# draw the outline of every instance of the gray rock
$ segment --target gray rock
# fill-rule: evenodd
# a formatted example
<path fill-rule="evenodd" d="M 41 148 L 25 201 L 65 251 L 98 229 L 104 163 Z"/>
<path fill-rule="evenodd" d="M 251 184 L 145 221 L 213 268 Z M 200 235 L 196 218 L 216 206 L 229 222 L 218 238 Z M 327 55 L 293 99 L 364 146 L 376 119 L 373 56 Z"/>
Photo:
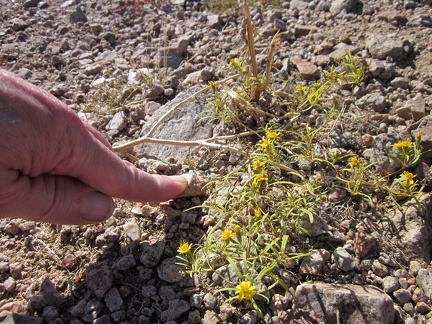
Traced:
<path fill-rule="evenodd" d="M 196 324 L 200 323 L 201 319 L 201 314 L 199 310 L 194 310 L 190 312 L 189 311 L 188 318 L 189 323 L 194 324 Z"/>
<path fill-rule="evenodd" d="M 140 256 L 140 260 L 141 264 L 145 267 L 152 267 L 156 266 L 159 262 L 165 247 L 165 244 L 163 240 L 154 240 L 152 241 L 148 241 L 141 243 L 140 248 L 141 253 Z"/>
<path fill-rule="evenodd" d="M 333 253 L 333 258 L 335 263 L 338 267 L 340 269 L 344 271 L 349 271 L 353 269 L 355 265 L 354 257 L 343 248 L 341 247 L 337 247 Z"/>
<path fill-rule="evenodd" d="M 104 300 L 106 305 L 110 311 L 111 312 L 117 311 L 120 310 L 123 304 L 123 300 L 120 295 L 117 289 L 115 288 L 110 288 L 112 289 L 108 290 L 104 297 Z"/>
<path fill-rule="evenodd" d="M 184 82 L 184 83 L 188 84 L 195 85 L 199 83 L 205 83 L 210 80 L 213 76 L 213 73 L 207 68 L 205 68 L 202 70 L 190 73 L 186 78 Z"/>
<path fill-rule="evenodd" d="M 205 93 L 198 96 L 192 100 L 180 106 L 168 116 L 151 137 L 170 140 L 184 140 L 182 141 L 204 139 L 211 137 L 212 131 L 212 127 L 211 123 L 199 122 L 205 115 L 205 111 L 208 110 L 208 99 L 209 93 Z M 136 147 L 137 152 L 146 154 L 163 160 L 172 157 L 183 159 L 193 152 L 194 147 L 182 147 L 170 145 L 164 145 L 144 144 Z M 161 117 L 190 96 L 194 94 L 201 89 L 198 85 L 188 90 L 177 95 L 174 100 L 160 107 L 148 121 L 142 130 L 141 135 L 144 136 L 148 133 L 155 123 L 157 123 Z"/>
<path fill-rule="evenodd" d="M 229 282 L 235 285 L 239 282 L 239 279 L 237 274 L 234 268 L 230 265 L 226 266 L 222 266 L 216 269 L 212 276 L 212 279 L 217 285 L 222 286 Z"/>
<path fill-rule="evenodd" d="M 15 290 L 16 284 L 16 280 L 14 278 L 10 277 L 8 277 L 2 284 L 5 291 L 5 292 L 10 293 L 11 293 Z"/>
<path fill-rule="evenodd" d="M 383 289 L 386 293 L 390 293 L 398 289 L 399 287 L 399 282 L 397 278 L 392 276 L 387 276 L 383 278 Z"/>
<path fill-rule="evenodd" d="M 184 276 L 182 272 L 183 267 L 177 264 L 178 260 L 176 257 L 174 257 L 163 260 L 159 267 L 157 268 L 157 272 L 160 279 L 171 283 L 178 282 L 182 280 Z"/>
<path fill-rule="evenodd" d="M 27 315 L 12 313 L 7 313 L 2 316 L 2 324 L 15 324 L 19 323 L 32 324 L 43 324 L 43 318 L 39 317 L 35 317 Z"/>
<path fill-rule="evenodd" d="M 224 322 L 220 315 L 216 314 L 217 313 L 211 310 L 206 310 L 204 314 L 203 321 L 203 323 L 214 324 L 220 324 L 224 323 Z"/>
<path fill-rule="evenodd" d="M 350 51 L 352 55 L 353 54 L 356 54 L 360 49 L 358 46 L 350 45 L 343 43 L 339 43 L 341 44 L 336 45 L 334 50 L 329 54 L 329 56 L 333 61 L 337 61 L 347 55 L 347 51 Z"/>
<path fill-rule="evenodd" d="M 109 50 L 105 50 L 97 56 L 96 55 L 95 61 L 98 62 L 109 62 L 114 61 L 117 56 L 117 52 Z"/>
<path fill-rule="evenodd" d="M 176 294 L 175 290 L 170 286 L 164 285 L 159 288 L 158 293 L 159 297 L 163 300 L 172 300 L 175 298 Z"/>
<path fill-rule="evenodd" d="M 33 7 L 37 7 L 39 3 L 40 0 L 27 0 L 23 3 L 23 7 L 26 9 L 33 8 Z"/>
<path fill-rule="evenodd" d="M 432 238 L 430 235 L 430 229 L 423 219 L 423 217 L 427 217 L 429 219 L 432 214 L 432 193 L 424 193 L 417 198 L 421 206 L 421 212 L 418 208 L 414 199 L 411 200 L 406 203 L 402 211 L 398 210 L 388 214 L 395 227 L 395 230 L 398 232 L 399 236 L 394 242 L 403 252 L 406 258 L 411 259 L 418 259 L 423 260 L 428 263 L 431 261 L 431 254 Z"/>
<path fill-rule="evenodd" d="M 372 264 L 372 271 L 377 275 L 381 277 L 384 277 L 388 275 L 389 274 L 389 270 L 387 266 L 384 265 L 377 260 L 374 260 Z"/>
<path fill-rule="evenodd" d="M 124 129 L 126 127 L 127 123 L 127 118 L 126 114 L 122 111 L 120 111 L 116 113 L 115 114 L 111 120 L 110 120 L 106 126 L 106 129 L 114 132 L 117 133 Z"/>
<path fill-rule="evenodd" d="M 319 78 L 320 77 L 320 73 L 318 69 L 314 64 L 307 61 L 303 59 L 298 56 L 295 56 L 291 57 L 290 62 L 296 67 L 300 74 L 300 77 L 305 80 L 315 80 Z"/>
<path fill-rule="evenodd" d="M 150 298 L 157 295 L 157 288 L 153 285 L 146 285 L 141 287 L 141 292 L 144 297 L 149 298 Z"/>
<path fill-rule="evenodd" d="M 103 265 L 99 263 L 95 263 L 94 265 L 88 267 L 86 271 L 86 283 L 89 289 L 93 292 L 96 297 L 101 298 L 104 296 L 107 291 L 111 288 L 113 280 L 112 277 L 112 273 L 110 267 L 106 265 Z"/>
<path fill-rule="evenodd" d="M 300 11 L 304 10 L 308 8 L 308 3 L 307 1 L 299 0 L 294 0 L 290 1 L 290 9 L 296 9 Z"/>
<path fill-rule="evenodd" d="M 142 232 L 141 234 L 141 229 L 138 223 L 134 220 L 124 224 L 123 227 L 125 233 L 128 238 L 133 241 L 138 240 L 141 238 Z M 142 211 L 143 210 L 139 209 L 141 212 L 142 214 Z"/>
<path fill-rule="evenodd" d="M 409 84 L 409 79 L 404 77 L 395 77 L 390 83 L 390 85 L 396 88 L 399 88 L 404 89 L 408 88 Z"/>
<path fill-rule="evenodd" d="M 47 306 L 43 309 L 42 314 L 42 316 L 45 322 L 49 323 L 53 321 L 59 317 L 59 311 L 56 307 L 52 306 Z"/>
<path fill-rule="evenodd" d="M 370 256 L 374 255 L 379 251 L 380 247 L 380 243 L 378 239 L 371 235 L 363 232 L 358 231 L 355 233 L 354 240 L 354 246 L 356 255 L 360 257 L 361 258 L 365 258 L 366 256 Z"/>
<path fill-rule="evenodd" d="M 83 299 L 79 301 L 78 302 L 78 303 L 70 309 L 71 315 L 75 316 L 76 317 L 80 317 L 85 313 L 87 302 L 88 304 L 88 300 L 84 299 Z"/>
<path fill-rule="evenodd" d="M 221 15 L 209 13 L 207 16 L 207 23 L 210 28 L 216 28 L 220 26 L 222 22 L 222 18 L 219 16 Z"/>
<path fill-rule="evenodd" d="M 376 59 L 366 59 L 366 63 L 368 67 L 369 73 L 373 75 L 374 77 L 378 77 L 382 80 L 386 81 L 393 77 L 395 73 L 395 64 L 390 62 L 385 61 Z"/>
<path fill-rule="evenodd" d="M 196 294 L 193 294 L 190 298 L 190 303 L 191 307 L 196 308 L 200 308 L 202 306 L 204 298 L 204 295 L 200 293 Z"/>
<path fill-rule="evenodd" d="M 15 32 L 24 30 L 30 26 L 31 25 L 30 22 L 18 18 L 14 18 L 12 19 L 11 19 L 9 23 L 10 23 L 11 27 Z"/>
<path fill-rule="evenodd" d="M 300 227 L 301 226 L 308 231 L 309 235 L 313 236 L 314 237 L 328 233 L 328 225 L 325 219 L 318 214 L 314 212 L 313 215 L 313 222 L 310 221 L 309 216 L 310 215 L 306 215 L 301 219 L 300 223 Z"/>
<path fill-rule="evenodd" d="M 43 310 L 46 305 L 46 301 L 45 300 L 42 296 L 35 295 L 31 297 L 30 298 L 27 305 L 28 305 L 28 309 L 30 313 L 40 312 Z"/>
<path fill-rule="evenodd" d="M 336 14 L 340 13 L 343 11 L 348 12 L 352 10 L 357 5 L 358 1 L 359 0 L 334 0 L 331 5 L 330 8 L 330 12 Z"/>
<path fill-rule="evenodd" d="M 403 59 L 405 55 L 404 50 L 403 42 L 399 40 L 394 40 L 384 35 L 374 34 L 369 34 L 366 40 L 366 47 L 373 58 L 384 59 L 388 56 L 392 58 L 396 61 L 399 61 Z"/>
<path fill-rule="evenodd" d="M 424 294 L 428 299 L 432 298 L 432 276 L 430 272 L 425 269 L 420 269 L 416 277 L 416 282 L 420 288 L 421 288 Z"/>
<path fill-rule="evenodd" d="M 374 111 L 379 113 L 384 111 L 386 109 L 387 105 L 386 98 L 380 93 L 375 92 L 377 93 L 369 93 L 360 98 L 357 102 L 356 102 L 359 107 L 363 109 L 371 109 Z"/>
<path fill-rule="evenodd" d="M 169 301 L 169 305 L 167 310 L 163 311 L 161 315 L 161 322 L 174 321 L 182 316 L 181 315 L 188 311 L 190 308 L 190 304 L 187 302 L 183 300 L 178 299 L 174 299 L 174 300 Z"/>
<path fill-rule="evenodd" d="M 85 22 L 87 22 L 87 17 L 83 11 L 82 10 L 80 6 L 77 6 L 75 10 L 75 11 L 72 12 L 69 17 L 69 21 L 72 23 Z"/>
<path fill-rule="evenodd" d="M 215 309 L 217 305 L 218 301 L 215 295 L 211 293 L 206 293 L 203 298 L 203 302 L 206 308 L 213 309 Z"/>
<path fill-rule="evenodd" d="M 395 136 L 382 133 L 377 135 L 373 140 L 372 147 L 371 149 L 365 150 L 364 155 L 368 157 L 378 171 L 384 174 L 390 173 L 396 170 L 402 166 L 396 159 L 389 157 L 389 155 L 393 149 L 392 144 L 396 143 L 397 139 Z"/>
<path fill-rule="evenodd" d="M 65 302 L 65 298 L 58 292 L 56 286 L 50 281 L 48 277 L 43 280 L 43 281 L 41 285 L 40 291 L 45 300 L 48 305 L 57 307 L 61 305 Z"/>
<path fill-rule="evenodd" d="M 163 47 L 158 49 L 156 55 L 156 61 L 159 66 L 164 67 L 170 67 L 174 69 L 178 68 L 184 57 L 186 55 L 187 49 L 192 38 L 186 36 L 179 39 L 177 43 L 171 47 Z"/>
<path fill-rule="evenodd" d="M 427 159 L 432 158 L 432 115 L 427 115 L 411 125 L 408 129 L 411 133 L 411 135 L 416 139 L 418 132 L 421 132 L 421 142 L 420 142 L 422 150 L 422 158 Z"/>
<path fill-rule="evenodd" d="M 97 74 L 103 70 L 103 66 L 97 63 L 91 63 L 85 65 L 83 70 L 82 71 L 85 75 L 89 76 L 93 76 Z"/>
<path fill-rule="evenodd" d="M 349 284 L 344 285 L 340 284 L 332 284 L 317 282 L 315 283 L 305 283 L 298 286 L 295 294 L 294 311 L 302 309 L 311 311 L 317 318 L 320 322 L 331 323 L 373 323 L 392 324 L 395 316 L 394 305 L 392 299 L 385 293 L 381 290 L 373 286 L 360 286 Z"/>
<path fill-rule="evenodd" d="M 402 117 L 408 119 L 413 119 L 417 121 L 426 116 L 426 104 L 424 99 L 421 93 L 418 93 L 415 97 L 406 101 L 404 107 L 402 108 L 408 109 L 409 113 L 408 116 L 400 116 Z M 400 115 L 398 111 L 398 113 L 399 117 Z"/>
<path fill-rule="evenodd" d="M 86 322 L 92 322 L 99 317 L 104 307 L 104 305 L 100 300 L 99 298 L 93 298 L 87 302 L 84 314 L 83 313 L 82 319 Z"/>
<path fill-rule="evenodd" d="M 294 37 L 296 38 L 300 38 L 304 36 L 309 35 L 314 28 L 315 27 L 310 26 L 300 25 L 295 25 L 294 30 Z"/>
<path fill-rule="evenodd" d="M 396 301 L 401 304 L 403 304 L 407 303 L 410 299 L 410 295 L 408 291 L 409 290 L 403 289 L 399 289 L 393 292 L 393 296 Z"/>
<path fill-rule="evenodd" d="M 323 249 L 318 249 L 320 250 L 311 251 L 309 255 L 303 258 L 303 259 L 300 265 L 299 272 L 302 274 L 322 274 L 322 271 L 326 262 L 330 259 L 330 253 L 327 251 Z"/>

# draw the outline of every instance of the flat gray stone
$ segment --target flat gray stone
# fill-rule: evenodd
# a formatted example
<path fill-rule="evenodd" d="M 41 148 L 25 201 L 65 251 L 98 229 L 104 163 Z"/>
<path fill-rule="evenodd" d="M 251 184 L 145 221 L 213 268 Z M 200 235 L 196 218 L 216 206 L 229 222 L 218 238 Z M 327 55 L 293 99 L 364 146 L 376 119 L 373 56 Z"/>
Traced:
<path fill-rule="evenodd" d="M 186 141 L 204 139 L 208 138 L 212 136 L 212 126 L 211 122 L 207 120 L 200 122 L 205 115 L 205 111 L 209 109 L 208 99 L 211 92 L 205 92 L 181 106 L 170 115 L 158 128 L 150 137 L 161 139 Z M 149 144 L 141 144 L 134 149 L 139 153 L 144 153 L 149 156 L 159 159 L 164 160 L 171 156 L 179 159 L 183 159 L 193 152 L 197 148 L 192 146 L 161 145 Z M 152 116 L 142 129 L 141 136 L 146 135 L 150 130 L 161 118 L 165 114 L 178 104 L 201 89 L 201 86 L 195 86 L 186 91 L 181 93 L 174 99 L 170 102 L 160 107 Z"/>
<path fill-rule="evenodd" d="M 395 316 L 394 304 L 390 296 L 376 287 L 367 285 L 363 286 L 348 284 L 333 284 L 317 282 L 302 284 L 296 288 L 294 307 L 294 312 L 297 310 L 309 310 L 314 313 L 320 322 L 329 323 L 373 323 L 392 324 Z"/>

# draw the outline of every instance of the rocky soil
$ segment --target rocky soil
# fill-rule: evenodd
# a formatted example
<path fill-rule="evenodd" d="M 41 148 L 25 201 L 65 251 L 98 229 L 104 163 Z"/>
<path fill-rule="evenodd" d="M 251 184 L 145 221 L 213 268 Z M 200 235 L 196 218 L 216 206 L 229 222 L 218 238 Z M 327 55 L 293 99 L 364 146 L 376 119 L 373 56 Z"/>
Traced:
<path fill-rule="evenodd" d="M 207 196 L 198 189 L 193 195 L 158 205 L 151 205 L 120 201 L 112 217 L 102 224 L 93 226 L 59 226 L 7 219 L 0 221 L 0 318 L 6 323 L 131 323 L 426 323 L 432 322 L 432 198 L 429 181 L 432 143 L 432 1 L 351 0 L 321 1 L 292 0 L 273 6 L 259 4 L 251 10 L 257 34 L 257 59 L 260 69 L 265 66 L 268 44 L 277 30 L 281 30 L 273 64 L 272 86 L 275 90 L 294 91 L 296 85 L 317 80 L 324 69 L 348 49 L 365 63 L 366 78 L 361 85 L 337 93 L 346 108 L 341 119 L 345 125 L 327 140 L 328 147 L 354 150 L 384 172 L 391 172 L 392 164 L 385 157 L 388 149 L 395 141 L 414 138 L 421 130 L 424 155 L 413 171 L 427 185 L 419 201 L 423 207 L 421 212 L 410 202 L 404 203 L 401 211 L 381 204 L 374 209 L 351 210 L 342 218 L 334 217 L 341 214 L 324 209 L 319 219 L 322 226 L 313 236 L 300 238 L 311 254 L 287 266 L 287 292 L 270 291 L 270 304 L 263 305 L 264 319 L 243 304 L 223 304 L 222 295 L 211 294 L 213 288 L 182 274 L 175 262 L 180 239 L 198 243 L 209 227 L 204 210 L 187 211 L 191 207 L 203 204 Z M 18 1 L 0 0 L 0 66 L 45 89 L 68 104 L 85 120 L 101 131 L 114 144 L 129 141 L 147 133 L 149 125 L 176 103 L 207 85 L 208 80 L 217 81 L 230 75 L 226 67 L 229 60 L 244 55 L 242 15 L 231 7 L 231 14 L 208 10 L 211 2 L 176 3 L 143 1 L 26 0 Z M 191 173 L 192 178 L 220 174 L 241 162 L 241 158 L 230 152 L 209 153 L 203 149 L 196 150 L 146 145 L 119 153 L 145 170 L 167 174 Z M 225 129 L 212 124 L 196 127 L 197 114 L 206 108 L 208 94 L 191 102 L 175 127 L 162 127 L 158 137 L 189 140 L 211 137 Z M 330 210 L 345 205 L 346 192 L 329 192 Z M 320 121 L 318 112 L 311 112 L 308 121 L 312 124 Z"/>

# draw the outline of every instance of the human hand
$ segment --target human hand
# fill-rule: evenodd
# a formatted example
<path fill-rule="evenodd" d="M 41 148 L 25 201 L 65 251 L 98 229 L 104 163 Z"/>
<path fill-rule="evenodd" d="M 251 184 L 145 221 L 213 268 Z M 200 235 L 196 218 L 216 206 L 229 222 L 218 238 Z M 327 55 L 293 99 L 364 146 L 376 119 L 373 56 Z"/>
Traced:
<path fill-rule="evenodd" d="M 74 112 L 52 95 L 0 68 L 0 217 L 17 218 L 61 224 L 85 224 L 102 222 L 111 215 L 115 206 L 111 196 L 134 201 L 149 202 L 166 201 L 179 195 L 185 190 L 187 183 L 186 179 L 180 176 L 151 175 L 136 168 L 113 153 L 109 144 L 98 131 L 82 122 Z"/>

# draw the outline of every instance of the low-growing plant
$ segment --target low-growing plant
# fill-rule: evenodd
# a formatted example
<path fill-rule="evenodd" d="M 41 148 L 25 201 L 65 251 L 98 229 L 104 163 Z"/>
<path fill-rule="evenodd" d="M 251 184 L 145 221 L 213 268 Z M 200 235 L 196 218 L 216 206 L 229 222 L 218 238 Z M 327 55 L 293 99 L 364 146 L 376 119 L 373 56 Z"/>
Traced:
<path fill-rule="evenodd" d="M 245 39 L 247 51 L 243 58 L 235 58 L 228 63 L 228 68 L 235 73 L 222 81 L 210 81 L 207 86 L 172 108 L 142 138 L 114 147 L 117 151 L 146 142 L 201 146 L 234 152 L 243 157 L 242 164 L 210 180 L 206 186 L 210 194 L 202 207 L 213 221 L 206 234 L 199 243 L 181 241 L 178 250 L 178 264 L 182 265 L 185 273 L 205 279 L 211 276 L 214 283 L 210 289 L 224 296 L 226 303 L 243 303 L 261 315 L 262 303 L 268 302 L 268 291 L 279 289 L 289 291 L 289 285 L 282 274 L 288 271 L 292 260 L 306 256 L 310 252 L 294 245 L 297 239 L 308 235 L 317 215 L 329 204 L 328 195 L 332 190 L 339 189 L 347 193 L 346 199 L 342 199 L 341 205 L 354 209 L 356 202 L 366 201 L 372 206 L 379 199 L 391 198 L 396 205 L 403 198 L 417 198 L 425 186 L 417 182 L 415 174 L 411 172 L 421 157 L 420 134 L 414 142 L 404 141 L 394 144 L 393 158 L 400 162 L 401 167 L 392 174 L 384 175 L 378 174 L 373 165 L 353 152 L 341 152 L 327 148 L 319 141 L 328 137 L 343 110 L 337 97 L 333 95 L 339 87 L 351 87 L 362 82 L 364 78 L 363 62 L 349 52 L 318 81 L 278 91 L 271 88 L 270 74 L 275 46 L 279 36 L 276 32 L 269 45 L 267 61 L 264 71 L 258 71 L 253 41 L 255 37 L 247 3 L 244 3 L 246 27 Z M 164 119 L 186 102 L 207 91 L 211 94 L 209 100 L 211 119 L 239 132 L 233 135 L 193 141 L 169 141 L 150 137 Z M 307 121 L 313 109 L 322 115 L 332 126 L 320 126 Z M 242 149 L 235 148 L 223 142 L 243 139 Z M 375 196 L 377 192 L 383 193 L 385 198 Z"/>
<path fill-rule="evenodd" d="M 223 279 L 222 287 L 216 289 L 216 293 L 227 293 L 226 302 L 245 302 L 253 307 L 258 314 L 262 314 L 257 302 L 270 289 L 277 287 L 288 290 L 287 284 L 279 274 L 278 269 L 293 259 L 307 255 L 308 251 L 298 251 L 292 247 L 293 237 L 297 233 L 309 234 L 304 222 L 314 223 L 314 214 L 319 213 L 319 207 L 325 205 L 328 192 L 334 188 L 344 189 L 351 197 L 359 197 L 368 201 L 371 206 L 374 202 L 371 195 L 379 189 L 391 196 L 415 197 L 421 192 L 415 183 L 413 174 L 403 170 L 417 163 L 421 154 L 419 137 L 413 144 L 395 143 L 396 150 L 394 158 L 401 162 L 403 172 L 395 180 L 398 186 L 392 186 L 392 175 L 382 176 L 375 173 L 373 164 L 367 163 L 357 155 L 321 154 L 319 141 L 329 130 L 324 127 L 312 127 L 293 118 L 288 127 L 280 121 L 289 114 L 284 112 L 282 118 L 260 107 L 256 103 L 265 91 L 270 92 L 267 75 L 260 78 L 253 59 L 254 53 L 250 41 L 254 37 L 247 37 L 249 61 L 237 58 L 230 61 L 228 67 L 236 72 L 236 80 L 232 85 L 209 83 L 212 94 L 213 116 L 226 123 L 236 123 L 239 128 L 251 129 L 244 114 L 254 119 L 255 124 L 262 127 L 261 131 L 255 129 L 255 134 L 260 138 L 250 151 L 246 166 L 235 169 L 222 178 L 209 182 L 208 187 L 211 193 L 204 206 L 216 221 L 205 237 L 202 244 L 189 245 L 188 257 L 179 259 L 186 273 L 193 275 L 218 272 L 223 267 L 229 268 L 236 273 L 236 277 L 229 280 Z M 337 86 L 356 85 L 363 81 L 364 73 L 361 61 L 347 51 L 346 56 L 339 61 L 336 67 L 331 69 L 320 82 L 298 86 L 293 97 L 298 117 L 306 114 L 313 108 L 330 101 L 330 109 L 320 109 L 328 119 L 338 119 L 337 106 L 339 102 L 331 95 Z M 276 39 L 277 33 L 269 47 L 269 57 L 265 73 L 269 73 Z M 331 171 L 331 176 L 311 176 L 317 166 Z M 309 166 L 302 170 L 291 166 L 299 165 L 304 160 Z M 268 286 L 262 285 L 263 276 Z M 248 10 L 245 4 L 247 21 Z"/>

